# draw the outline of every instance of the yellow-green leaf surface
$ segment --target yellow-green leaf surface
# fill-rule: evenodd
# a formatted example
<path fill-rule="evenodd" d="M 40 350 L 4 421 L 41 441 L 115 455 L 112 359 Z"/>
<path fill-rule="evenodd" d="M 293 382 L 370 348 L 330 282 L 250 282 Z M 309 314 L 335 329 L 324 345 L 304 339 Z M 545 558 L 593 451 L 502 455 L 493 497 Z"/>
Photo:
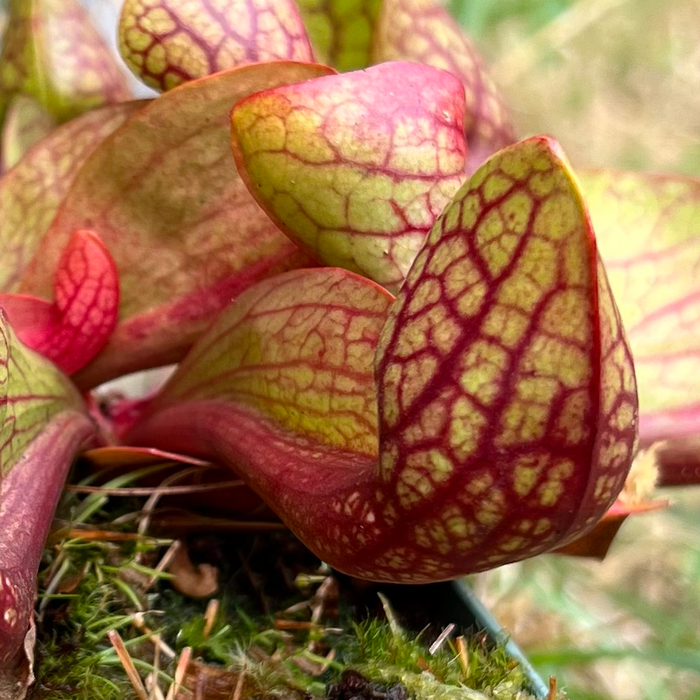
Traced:
<path fill-rule="evenodd" d="M 307 62 L 314 60 L 310 43 L 294 0 L 232 0 L 216 3 L 209 0 L 125 0 L 119 26 L 120 51 L 130 69 L 147 84 L 161 91 L 167 90 L 184 82 L 245 64 L 286 59 Z"/>
<path fill-rule="evenodd" d="M 84 404 L 78 392 L 67 377 L 45 358 L 25 346 L 17 339 L 1 309 L 0 311 L 0 462 L 2 475 L 6 476 L 22 456 L 26 449 L 59 414 L 67 411 L 85 413 Z"/>
<path fill-rule="evenodd" d="M 23 279 L 22 291 L 40 296 L 49 296 L 51 274 L 71 232 L 81 229 L 94 230 L 107 246 L 117 265 L 121 291 L 119 322 L 104 351 L 75 378 L 82 386 L 96 384 L 129 371 L 180 360 L 195 339 L 222 308 L 252 281 L 306 262 L 306 258 L 260 210 L 237 175 L 230 148 L 228 115 L 232 104 L 256 91 L 328 74 L 329 68 L 308 64 L 278 62 L 246 66 L 183 84 L 155 99 L 108 138 L 92 154 L 79 173 Z"/>
<path fill-rule="evenodd" d="M 137 443 L 207 458 L 234 468 L 318 556 L 337 569 L 367 579 L 412 583 L 448 579 L 554 549 L 590 530 L 615 500 L 630 466 L 636 444 L 636 389 L 631 359 L 578 187 L 556 142 L 537 137 L 504 150 L 479 169 L 438 220 L 390 310 L 377 342 L 377 327 L 388 305 L 388 296 L 368 280 L 334 269 L 302 270 L 264 282 L 247 292 L 198 343 L 130 437 Z M 366 360 L 376 346 L 375 375 L 379 391 L 378 452 L 373 434 L 375 397 Z"/>
<path fill-rule="evenodd" d="M 124 122 L 126 118 L 142 106 L 141 102 L 130 102 L 101 108 L 77 118 L 58 128 L 33 147 L 20 162 L 0 180 L 0 247 L 2 251 L 2 264 L 0 268 L 0 292 L 15 292 L 24 269 L 54 217 L 57 209 L 82 165 L 98 143 Z M 49 291 L 55 266 L 47 270 L 46 287 Z M 67 231 L 66 240 L 73 231 Z"/>
<path fill-rule="evenodd" d="M 325 447 L 344 449 L 371 457 L 378 453 L 376 395 L 371 368 L 377 339 L 394 297 L 380 287 L 343 270 L 324 268 L 289 272 L 258 284 L 227 309 L 181 364 L 156 403 L 156 407 L 186 401 L 214 400 L 241 404 L 257 412 L 286 430 Z"/>
<path fill-rule="evenodd" d="M 644 445 L 668 437 L 700 433 L 700 180 L 689 178 L 610 171 L 584 171 L 579 174 L 598 238 L 599 247 L 628 335 L 638 377 L 640 402 L 640 437 Z"/>
<path fill-rule="evenodd" d="M 373 282 L 344 270 L 323 268 L 293 271 L 261 282 L 241 295 L 198 341 L 146 414 L 126 439 L 132 444 L 142 444 L 206 458 L 235 468 L 303 541 L 333 565 L 349 560 L 352 543 L 363 537 L 364 521 L 350 522 L 339 506 L 344 493 L 358 506 L 375 497 L 374 478 L 377 462 L 377 415 L 372 363 L 378 337 L 394 297 Z M 336 529 L 345 520 L 348 532 L 342 545 Z M 375 528 L 367 527 L 365 542 L 376 537 Z"/>
<path fill-rule="evenodd" d="M 59 120 L 64 121 L 100 105 L 127 100 L 130 96 L 125 78 L 108 48 L 92 24 L 86 11 L 77 0 L 12 0 L 9 21 L 0 58 L 0 115 L 11 98 L 17 94 L 30 95 Z"/>
<path fill-rule="evenodd" d="M 635 452 L 637 410 L 633 364 L 578 187 L 556 142 L 535 137 L 500 152 L 477 171 L 436 224 L 410 272 L 383 331 L 376 362 L 379 391 L 382 479 L 395 498 L 383 517 L 417 519 L 410 532 L 416 547 L 408 553 L 397 547 L 382 559 L 384 567 L 445 577 L 458 574 L 454 562 L 466 557 L 474 569 L 483 569 L 542 552 L 582 534 L 604 515 L 621 489 Z M 438 550 L 448 561 L 434 557 Z"/>
<path fill-rule="evenodd" d="M 372 41 L 372 62 L 403 60 L 415 61 L 446 70 L 459 77 L 465 87 L 466 99 L 465 130 L 469 147 L 470 170 L 474 169 L 486 157 L 515 141 L 513 130 L 502 98 L 474 45 L 438 0 L 383 0 Z"/>
<path fill-rule="evenodd" d="M 143 103 L 135 102 L 108 106 L 79 117 L 60 127 L 34 146 L 19 163 L 0 180 L 0 248 L 2 252 L 2 264 L 0 268 L 0 292 L 15 292 L 23 270 L 54 217 L 58 207 L 87 157 L 102 140 L 124 122 L 128 116 L 138 110 Z M 49 289 L 54 267 L 47 271 L 47 289 Z M 67 231 L 66 240 L 73 231 Z"/>
<path fill-rule="evenodd" d="M 289 236 L 322 262 L 358 272 L 390 288 L 399 286 L 434 221 L 463 181 L 466 147 L 463 130 L 464 91 L 458 80 L 447 72 L 412 63 L 387 63 L 361 71 L 326 77 L 259 93 L 238 104 L 231 113 L 235 161 L 251 192 L 270 216 Z"/>
<path fill-rule="evenodd" d="M 381 4 L 381 0 L 299 0 L 298 4 L 308 33 L 311 39 L 318 60 L 325 62 L 341 71 L 348 71 L 366 67 L 371 62 L 371 46 L 374 27 Z"/>
<path fill-rule="evenodd" d="M 2 158 L 2 170 L 4 171 L 15 165 L 33 145 L 49 134 L 56 126 L 55 120 L 37 101 L 30 97 L 19 95 L 12 100 L 8 110 L 2 132 L 1 154 Z"/>

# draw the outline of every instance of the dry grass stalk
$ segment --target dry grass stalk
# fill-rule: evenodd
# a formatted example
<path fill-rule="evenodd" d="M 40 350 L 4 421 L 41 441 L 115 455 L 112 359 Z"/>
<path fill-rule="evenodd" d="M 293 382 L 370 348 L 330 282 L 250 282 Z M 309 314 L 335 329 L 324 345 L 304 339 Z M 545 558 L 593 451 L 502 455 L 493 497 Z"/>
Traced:
<path fill-rule="evenodd" d="M 184 647 L 178 660 L 173 683 L 169 687 L 168 692 L 166 696 L 166 700 L 173 700 L 183 687 L 183 681 L 191 659 L 192 650 L 191 647 Z"/>
<path fill-rule="evenodd" d="M 219 600 L 213 597 L 208 603 L 204 615 L 205 624 L 202 633 L 202 639 L 206 640 L 209 636 L 212 630 L 219 611 Z"/>
<path fill-rule="evenodd" d="M 136 693 L 140 700 L 149 700 L 147 691 L 138 673 L 131 657 L 121 637 L 117 631 L 113 629 L 108 632 L 108 637 L 113 646 L 122 665 Z"/>
<path fill-rule="evenodd" d="M 161 485 L 152 487 L 114 487 L 96 486 L 66 485 L 66 491 L 82 494 L 91 494 L 98 493 L 106 496 L 129 497 L 158 496 L 169 495 L 188 495 L 194 493 L 202 493 L 243 486 L 244 482 L 237 480 L 222 481 L 209 484 L 201 484 L 182 486 L 165 486 Z M 181 476 L 181 472 L 177 472 L 174 476 Z M 196 471 L 201 468 L 192 468 Z M 193 470 L 187 470 L 189 474 Z"/>
<path fill-rule="evenodd" d="M 464 678 L 467 678 L 469 674 L 469 661 L 467 647 L 465 638 L 461 635 L 456 638 L 457 658 Z"/>
<path fill-rule="evenodd" d="M 451 623 L 446 626 L 438 637 L 429 648 L 429 652 L 431 656 L 435 654 L 443 645 L 453 631 L 456 627 L 455 623 Z"/>
<path fill-rule="evenodd" d="M 136 613 L 133 617 L 133 623 L 139 631 L 146 635 L 148 635 L 150 640 L 156 648 L 159 655 L 161 653 L 170 659 L 174 659 L 177 655 L 175 651 L 165 642 L 162 639 L 158 633 L 156 633 L 145 624 L 143 613 Z"/>
<path fill-rule="evenodd" d="M 144 593 L 148 591 L 154 584 L 158 578 L 158 574 L 165 571 L 172 561 L 178 554 L 182 545 L 180 540 L 174 540 L 171 544 L 154 569 L 154 572 L 146 582 L 144 586 Z"/>
<path fill-rule="evenodd" d="M 230 700 L 240 700 L 242 695 L 246 673 L 246 667 L 244 663 L 238 676 L 237 682 Z"/>

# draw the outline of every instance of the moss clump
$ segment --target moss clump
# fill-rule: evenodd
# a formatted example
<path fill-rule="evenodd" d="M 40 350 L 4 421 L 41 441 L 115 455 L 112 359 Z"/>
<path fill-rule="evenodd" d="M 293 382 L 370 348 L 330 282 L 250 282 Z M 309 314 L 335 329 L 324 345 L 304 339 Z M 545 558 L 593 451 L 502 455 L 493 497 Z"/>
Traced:
<path fill-rule="evenodd" d="M 72 512 L 82 514 L 81 522 L 63 526 L 64 537 L 47 549 L 38 614 L 37 681 L 29 696 L 35 700 L 125 700 L 138 697 L 123 668 L 126 654 L 147 687 L 157 683 L 164 695 L 182 667 L 178 680 L 202 698 L 346 698 L 342 683 L 350 669 L 367 679 L 366 694 L 353 691 L 352 697 L 394 697 L 382 689 L 401 688 L 397 697 L 424 700 L 525 700 L 524 678 L 519 666 L 500 649 L 491 649 L 479 635 L 469 641 L 447 639 L 430 653 L 427 645 L 437 637 L 434 628 L 412 633 L 400 627 L 386 600 L 383 613 L 375 589 L 359 583 L 333 577 L 289 534 L 192 537 L 181 544 L 194 564 L 206 560 L 219 571 L 219 594 L 215 603 L 187 598 L 177 591 L 179 573 L 164 574 L 163 556 L 172 542 L 145 537 L 132 501 L 126 509 L 122 499 L 100 500 L 99 507 L 94 503 L 73 504 Z M 117 653 L 109 631 L 117 629 L 128 651 Z M 183 666 L 183 653 L 193 661 Z M 187 697 L 186 689 L 175 697 Z"/>

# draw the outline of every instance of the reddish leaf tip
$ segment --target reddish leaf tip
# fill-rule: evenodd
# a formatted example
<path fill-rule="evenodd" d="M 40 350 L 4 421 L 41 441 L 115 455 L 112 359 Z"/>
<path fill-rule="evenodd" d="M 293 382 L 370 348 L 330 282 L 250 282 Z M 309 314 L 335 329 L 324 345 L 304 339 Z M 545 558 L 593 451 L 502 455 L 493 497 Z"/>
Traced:
<path fill-rule="evenodd" d="M 52 361 L 68 375 L 82 368 L 95 357 L 106 343 L 116 324 L 119 299 L 118 275 L 113 259 L 99 237 L 91 231 L 79 230 L 73 234 L 62 254 L 54 278 L 54 303 L 27 295 L 1 295 L 0 302 L 20 340 Z"/>

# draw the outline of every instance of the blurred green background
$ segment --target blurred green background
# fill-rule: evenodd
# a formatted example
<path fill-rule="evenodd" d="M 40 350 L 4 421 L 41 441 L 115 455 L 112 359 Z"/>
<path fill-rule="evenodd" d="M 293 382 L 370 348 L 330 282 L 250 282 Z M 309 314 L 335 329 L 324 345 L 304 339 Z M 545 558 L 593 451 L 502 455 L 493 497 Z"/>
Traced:
<path fill-rule="evenodd" d="M 700 175 L 700 1 L 688 0 L 453 0 L 453 13 L 476 41 L 510 107 L 520 136 L 546 132 L 560 141 L 574 166 L 598 166 Z M 553 672 L 573 700 L 700 700 L 700 488 L 666 491 L 673 504 L 670 510 L 627 520 L 604 563 L 587 562 L 549 555 L 477 576 L 474 583 L 487 603 L 545 676 Z"/>

